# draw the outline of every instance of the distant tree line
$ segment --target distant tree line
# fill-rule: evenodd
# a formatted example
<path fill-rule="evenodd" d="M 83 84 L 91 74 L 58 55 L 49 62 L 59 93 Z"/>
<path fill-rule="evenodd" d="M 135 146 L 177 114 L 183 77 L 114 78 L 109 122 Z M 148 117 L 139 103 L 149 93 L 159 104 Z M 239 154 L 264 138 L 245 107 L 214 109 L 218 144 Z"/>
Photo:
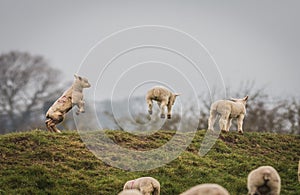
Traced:
<path fill-rule="evenodd" d="M 45 103 L 53 99 L 61 90 L 59 81 L 60 71 L 57 70 L 50 67 L 45 59 L 41 56 L 35 56 L 28 54 L 30 53 L 13 51 L 11 52 L 0 55 L 0 129 L 0 133 L 5 133 L 13 131 L 19 131 L 30 128 L 39 127 L 42 125 L 44 110 L 43 110 Z"/>
<path fill-rule="evenodd" d="M 51 67 L 48 63 L 42 56 L 30 55 L 29 53 L 14 51 L 0 55 L 0 133 L 2 134 L 10 132 L 27 130 L 35 128 L 40 128 L 45 129 L 44 123 L 45 113 L 51 105 L 61 94 L 66 86 L 61 83 L 61 72 Z M 247 114 L 244 123 L 244 131 L 270 132 L 283 133 L 300 134 L 300 100 L 295 98 L 285 99 L 275 99 L 265 93 L 263 89 L 257 89 L 254 82 L 244 82 L 236 93 L 227 88 L 227 94 L 232 94 L 232 97 L 242 97 L 249 95 L 247 107 Z M 209 94 L 203 94 L 199 97 L 200 105 L 200 113 L 195 109 L 191 102 L 183 104 L 188 107 L 187 111 L 181 115 L 174 110 L 172 118 L 159 127 L 166 130 L 177 130 L 180 126 L 188 131 L 190 122 L 198 120 L 198 129 L 206 129 L 209 115 L 209 111 L 212 101 L 217 100 L 218 92 L 217 87 Z M 146 110 L 146 105 L 144 97 L 138 97 L 133 101 L 136 105 L 131 105 L 132 116 L 127 116 L 116 119 L 111 109 L 108 109 L 112 103 L 109 101 L 99 103 L 101 112 L 97 114 L 100 119 L 105 117 L 106 122 L 102 128 L 124 129 L 123 123 L 129 125 L 142 124 L 149 122 L 150 118 Z M 74 129 L 75 125 L 70 113 L 68 119 L 62 124 L 64 129 Z M 154 121 L 161 122 L 161 118 L 152 118 Z M 89 125 L 91 119 L 87 116 L 82 116 L 82 118 L 87 118 Z M 122 111 L 124 102 L 120 102 L 119 106 Z M 85 128 L 84 124 L 79 124 L 78 127 Z M 236 124 L 233 124 L 231 128 L 236 130 Z"/>

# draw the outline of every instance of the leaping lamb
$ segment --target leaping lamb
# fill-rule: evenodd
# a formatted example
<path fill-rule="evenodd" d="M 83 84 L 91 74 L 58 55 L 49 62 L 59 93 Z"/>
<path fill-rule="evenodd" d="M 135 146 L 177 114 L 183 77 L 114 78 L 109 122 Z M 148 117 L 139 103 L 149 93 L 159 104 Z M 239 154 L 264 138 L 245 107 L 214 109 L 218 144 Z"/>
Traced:
<path fill-rule="evenodd" d="M 87 79 L 83 77 L 75 75 L 74 74 L 75 80 L 70 88 L 64 92 L 62 96 L 57 100 L 56 100 L 46 113 L 46 119 L 45 123 L 48 130 L 47 131 L 60 133 L 61 131 L 55 126 L 58 124 L 63 121 L 67 112 L 72 109 L 72 107 L 76 105 L 79 108 L 76 112 L 77 115 L 84 112 L 83 90 L 83 88 L 88 88 L 91 86 Z"/>
<path fill-rule="evenodd" d="M 174 93 L 170 91 L 164 87 L 160 86 L 158 86 L 153 88 L 148 91 L 146 96 L 146 100 L 148 107 L 148 111 L 150 115 L 152 114 L 153 100 L 156 101 L 160 108 L 161 112 L 160 116 L 162 117 L 160 118 L 165 118 L 165 107 L 167 107 L 168 111 L 167 118 L 170 119 L 171 119 L 171 112 L 173 104 L 175 103 L 176 97 L 180 95 L 181 94 L 175 93 Z"/>

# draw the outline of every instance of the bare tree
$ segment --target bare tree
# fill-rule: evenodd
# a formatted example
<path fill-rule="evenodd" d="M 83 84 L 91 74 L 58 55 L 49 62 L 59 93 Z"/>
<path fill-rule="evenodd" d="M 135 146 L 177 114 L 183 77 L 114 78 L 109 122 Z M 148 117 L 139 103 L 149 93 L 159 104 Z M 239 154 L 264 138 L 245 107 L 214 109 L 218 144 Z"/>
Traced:
<path fill-rule="evenodd" d="M 0 55 L 0 110 L 1 126 L 0 133 L 6 133 L 9 131 L 13 131 L 22 130 L 30 127 L 30 124 L 37 123 L 41 118 L 43 114 L 43 110 L 44 102 L 51 100 L 61 91 L 58 86 L 60 72 L 57 70 L 50 67 L 43 57 L 39 56 L 33 56 L 27 53 L 13 51 L 13 52 Z"/>

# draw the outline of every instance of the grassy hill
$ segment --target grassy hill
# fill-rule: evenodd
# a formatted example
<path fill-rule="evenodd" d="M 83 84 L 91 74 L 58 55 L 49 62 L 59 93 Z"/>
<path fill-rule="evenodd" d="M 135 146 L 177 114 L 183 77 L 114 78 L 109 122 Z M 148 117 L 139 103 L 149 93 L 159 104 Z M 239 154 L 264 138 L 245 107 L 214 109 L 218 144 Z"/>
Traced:
<path fill-rule="evenodd" d="M 210 182 L 221 184 L 232 194 L 247 194 L 246 181 L 248 173 L 253 169 L 261 165 L 271 165 L 277 169 L 282 179 L 282 194 L 300 194 L 300 185 L 297 179 L 297 171 L 300 154 L 300 136 L 263 133 L 247 133 L 240 135 L 234 132 L 227 134 L 222 134 L 210 152 L 204 157 L 198 156 L 198 151 L 205 132 L 204 130 L 198 131 L 191 145 L 175 160 L 164 166 L 150 171 L 136 172 L 124 171 L 107 165 L 93 155 L 85 146 L 76 132 L 70 131 L 59 134 L 53 134 L 38 130 L 28 132 L 0 135 L 0 194 L 90 194 L 113 195 L 122 190 L 123 185 L 127 180 L 143 176 L 151 176 L 157 178 L 161 184 L 161 195 L 168 195 L 178 194 L 197 184 Z M 174 132 L 168 131 L 160 131 L 146 138 L 131 135 L 121 131 L 107 131 L 108 135 L 117 143 L 133 149 L 143 149 L 152 148 L 172 138 Z"/>

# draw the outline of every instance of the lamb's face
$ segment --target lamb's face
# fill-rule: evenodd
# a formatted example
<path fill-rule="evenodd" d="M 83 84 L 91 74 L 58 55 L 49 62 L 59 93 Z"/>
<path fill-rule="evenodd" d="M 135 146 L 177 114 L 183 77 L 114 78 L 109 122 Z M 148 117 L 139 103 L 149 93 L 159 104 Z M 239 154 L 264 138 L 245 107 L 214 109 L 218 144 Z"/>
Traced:
<path fill-rule="evenodd" d="M 83 88 L 87 88 L 91 87 L 90 82 L 89 84 L 88 79 L 82 77 L 81 84 Z"/>
<path fill-rule="evenodd" d="M 248 98 L 248 96 L 245 97 L 241 99 L 230 98 L 232 99 L 230 100 L 238 103 L 241 103 L 246 106 Z"/>
<path fill-rule="evenodd" d="M 168 102 L 172 105 L 174 105 L 175 101 L 177 96 L 179 96 L 179 94 L 172 94 L 169 101 L 171 102 Z"/>
<path fill-rule="evenodd" d="M 89 88 L 91 86 L 89 82 L 88 83 L 88 79 L 85 78 L 80 76 L 74 75 L 76 80 L 76 82 L 78 82 L 82 88 Z"/>

